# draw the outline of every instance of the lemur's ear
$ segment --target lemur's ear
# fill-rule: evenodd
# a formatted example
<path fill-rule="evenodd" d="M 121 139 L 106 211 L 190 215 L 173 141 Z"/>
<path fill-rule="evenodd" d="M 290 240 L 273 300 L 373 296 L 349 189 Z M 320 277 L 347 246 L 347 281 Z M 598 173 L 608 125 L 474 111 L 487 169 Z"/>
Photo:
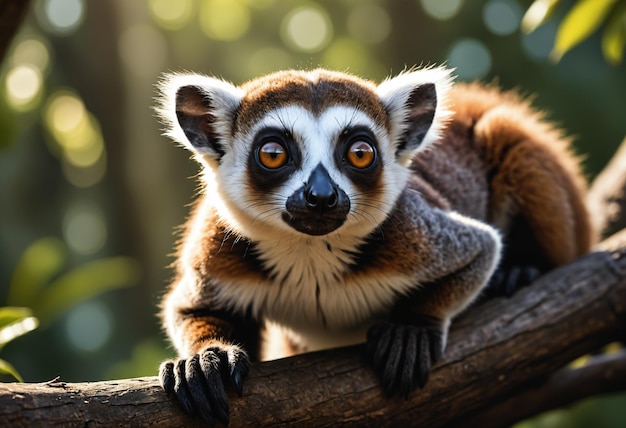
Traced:
<path fill-rule="evenodd" d="M 229 83 L 215 78 L 199 75 L 174 74 L 165 76 L 160 85 L 161 92 L 160 103 L 157 110 L 166 126 L 165 134 L 195 153 L 201 155 L 207 155 L 218 162 L 226 152 L 227 139 L 232 130 L 233 121 L 242 98 L 241 90 Z"/>
<path fill-rule="evenodd" d="M 451 70 L 440 67 L 414 70 L 402 73 L 396 77 L 385 80 L 377 87 L 377 94 L 389 114 L 393 136 L 396 142 L 396 156 L 401 163 L 408 164 L 416 151 L 435 141 L 439 138 L 439 133 L 445 125 L 449 115 L 447 108 L 447 93 L 452 83 Z"/>

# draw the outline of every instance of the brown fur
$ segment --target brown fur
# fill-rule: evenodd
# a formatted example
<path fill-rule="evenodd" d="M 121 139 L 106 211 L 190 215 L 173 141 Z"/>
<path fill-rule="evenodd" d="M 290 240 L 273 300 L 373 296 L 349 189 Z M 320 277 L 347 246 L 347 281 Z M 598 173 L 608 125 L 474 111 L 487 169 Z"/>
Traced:
<path fill-rule="evenodd" d="M 520 215 L 529 228 L 541 251 L 541 257 L 546 258 L 545 269 L 565 264 L 588 251 L 593 240 L 588 214 L 583 197 L 586 187 L 577 158 L 571 155 L 569 145 L 570 141 L 558 130 L 545 121 L 540 113 L 531 109 L 528 102 L 513 93 L 503 93 L 493 87 L 486 87 L 476 84 L 465 85 L 459 84 L 451 92 L 451 102 L 454 115 L 443 140 L 431 153 L 417 160 L 422 167 L 418 170 L 430 175 L 426 181 L 439 183 L 439 191 L 459 212 L 495 225 L 507 235 L 512 235 L 509 222 L 515 215 Z M 474 176 L 458 176 L 467 170 L 474 171 Z M 514 242 L 514 246 L 524 246 L 523 242 Z M 435 175 L 445 176 L 444 182 Z M 475 209 L 481 205 L 482 214 Z M 450 174 L 454 174 L 456 179 L 450 180 Z"/>
<path fill-rule="evenodd" d="M 394 207 L 389 209 L 386 220 L 350 249 L 334 249 L 329 238 L 289 235 L 268 243 L 286 248 L 286 252 L 276 252 L 269 263 L 258 242 L 234 234 L 219 220 L 208 193 L 200 198 L 186 226 L 176 265 L 177 277 L 163 301 L 163 319 L 182 359 L 208 352 L 215 347 L 240 352 L 239 344 L 255 359 L 262 345 L 264 318 L 293 329 L 296 334 L 284 332 L 280 353 L 287 355 L 307 350 L 307 343 L 298 343 L 298 334 L 350 335 L 382 319 L 403 325 L 417 349 L 421 360 L 416 378 L 403 382 L 404 372 L 392 373 L 399 365 L 379 359 L 375 364 L 385 387 L 392 390 L 400 382 L 403 393 L 424 382 L 430 366 L 444 349 L 449 321 L 465 308 L 485 286 L 499 259 L 502 268 L 534 266 L 543 272 L 571 261 L 589 250 L 594 239 L 583 197 L 586 189 L 577 158 L 569 153 L 569 140 L 517 95 L 477 84 L 458 84 L 448 92 L 447 107 L 453 111 L 438 141 L 416 153 L 409 166 L 412 175 Z M 237 112 L 217 112 L 227 118 L 232 113 L 232 135 L 245 134 L 263 115 L 278 105 L 297 104 L 317 114 L 332 105 L 357 106 L 382 128 L 395 132 L 398 120 L 410 121 L 414 114 L 424 115 L 419 104 L 401 119 L 391 118 L 372 83 L 338 73 L 317 71 L 309 76 L 300 72 L 283 72 L 242 85 L 244 94 Z M 390 339 L 398 342 L 392 348 L 401 353 L 405 346 L 396 330 L 377 324 L 369 340 L 376 355 L 383 353 Z M 211 103 L 204 96 L 188 105 L 193 116 L 210 114 Z M 247 184 L 259 201 L 263 202 L 263 184 Z M 329 259 L 334 265 L 331 278 L 318 273 Z M 199 122 L 200 130 L 211 138 L 212 124 Z M 309 256 L 308 250 L 317 252 L 303 269 L 298 263 Z M 261 181 L 266 173 L 260 170 L 258 178 L 248 173 L 248 181 Z M 272 328 L 264 337 L 281 336 L 281 330 Z M 290 258 L 290 244 L 297 247 L 295 262 Z M 165 362 L 161 372 L 172 372 L 172 362 Z M 369 193 L 370 200 L 380 197 L 381 191 Z M 291 262 L 276 268 L 284 256 Z M 374 181 L 386 176 L 381 168 Z M 188 95 L 203 95 L 192 87 Z M 298 268 L 301 276 L 290 276 Z M 499 232 L 505 245 L 502 251 Z"/>
<path fill-rule="evenodd" d="M 250 81 L 241 87 L 245 92 L 235 125 L 234 131 L 245 131 L 246 127 L 257 122 L 263 114 L 278 105 L 299 104 L 317 114 L 332 105 L 356 105 L 360 107 L 371 117 L 383 126 L 387 126 L 387 116 L 382 106 L 372 92 L 375 86 L 369 82 L 341 73 L 324 70 L 316 70 L 319 82 L 313 82 L 302 72 L 289 70 L 279 72 Z"/>
<path fill-rule="evenodd" d="M 418 154 L 411 165 L 415 175 L 409 183 L 430 205 L 457 211 L 470 217 L 496 225 L 507 236 L 513 232 L 508 227 L 519 227 L 508 222 L 518 214 L 532 233 L 527 242 L 510 242 L 510 246 L 523 249 L 515 262 L 524 264 L 526 255 L 533 261 L 542 260 L 543 270 L 570 262 L 588 250 L 592 239 L 588 216 L 582 200 L 585 187 L 576 159 L 569 154 L 568 141 L 562 138 L 559 132 L 542 121 L 541 116 L 515 95 L 475 84 L 464 85 L 458 84 L 451 90 L 451 104 L 454 114 L 441 140 L 426 151 Z M 263 282 L 271 279 L 261 267 L 249 242 L 229 235 L 224 229 L 215 228 L 216 220 L 214 212 L 202 209 L 192 217 L 190 223 L 203 219 L 204 226 L 201 233 L 185 237 L 197 241 L 192 265 L 201 278 L 209 278 L 218 285 L 221 279 L 242 279 Z M 411 219 L 392 217 L 380 229 L 381 242 L 374 233 L 367 253 L 353 270 L 354 282 L 372 272 L 391 269 L 410 270 L 416 265 L 426 264 L 424 251 L 430 251 L 417 227 L 414 236 L 395 225 L 411 223 Z M 183 337 L 212 337 L 229 337 L 228 328 L 207 327 L 203 322 L 213 325 L 217 319 L 209 317 L 198 323 L 185 323 Z M 454 293 L 439 292 L 427 299 L 421 293 L 421 311 L 436 316 L 454 300 Z M 267 95 L 260 96 L 268 88 L 251 85 L 246 109 L 268 101 Z M 213 287 L 202 287 L 200 300 L 206 306 L 212 299 L 210 293 Z M 537 257 L 535 241 L 542 253 Z M 395 215 L 405 215 L 399 207 Z M 289 90 L 288 97 L 299 93 Z M 412 235 L 415 243 L 406 240 Z"/>

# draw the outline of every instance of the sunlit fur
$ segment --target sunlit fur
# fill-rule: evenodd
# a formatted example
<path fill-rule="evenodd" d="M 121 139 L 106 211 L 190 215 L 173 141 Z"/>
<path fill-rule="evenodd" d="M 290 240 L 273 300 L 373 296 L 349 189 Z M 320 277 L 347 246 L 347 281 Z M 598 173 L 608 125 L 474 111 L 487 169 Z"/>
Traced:
<path fill-rule="evenodd" d="M 204 348 L 213 318 L 187 314 L 189 310 L 222 311 L 272 322 L 265 339 L 285 338 L 305 351 L 364 341 L 367 328 L 379 319 L 386 319 L 399 301 L 418 294 L 424 284 L 438 287 L 437 298 L 413 298 L 415 312 L 442 321 L 444 342 L 449 320 L 469 305 L 478 295 L 497 266 L 501 255 L 501 232 L 507 233 L 514 216 L 522 215 L 547 237 L 538 244 L 553 267 L 578 255 L 588 249 L 590 238 L 581 197 L 583 185 L 575 162 L 556 132 L 516 97 L 478 86 L 451 87 L 450 72 L 442 67 L 407 71 L 378 85 L 352 76 L 323 70 L 280 72 L 237 86 L 215 78 L 196 75 L 171 75 L 162 81 L 159 111 L 166 127 L 165 133 L 191 151 L 203 167 L 203 192 L 185 229 L 176 264 L 176 277 L 163 303 L 164 323 L 181 356 L 190 355 Z M 350 211 L 344 224 L 324 236 L 310 236 L 294 229 L 282 219 L 286 199 L 307 181 L 313 169 L 321 163 L 350 200 Z M 280 184 L 266 191 L 255 189 L 246 170 L 257 131 L 270 126 L 288 130 L 303 156 L 301 165 Z M 366 126 L 376 137 L 382 169 L 375 191 L 362 190 L 337 163 L 333 155 L 339 134 L 352 125 Z M 191 115 L 209 112 L 213 129 L 220 146 L 193 146 L 177 119 L 177 90 L 188 85 L 196 88 L 201 100 L 188 108 Z M 423 85 L 434 85 L 437 101 L 432 122 L 419 145 L 402 146 L 403 133 L 410 125 L 407 101 L 415 89 Z M 353 99 L 340 92 L 310 104 L 299 98 L 303 86 L 326 82 L 354 91 Z M 279 357 L 290 347 L 283 344 L 266 346 L 266 356 Z M 209 343 L 232 340 L 216 326 Z M 380 258 L 369 264 L 362 244 L 374 242 L 375 248 L 366 249 Z M 508 154 L 521 150 L 525 155 L 509 159 Z M 545 214 L 547 207 L 558 215 Z"/>
<path fill-rule="evenodd" d="M 364 237 L 383 221 L 405 185 L 408 175 L 408 164 L 415 151 L 424 149 L 439 137 L 440 132 L 450 114 L 446 95 L 451 83 L 450 70 L 433 67 L 419 70 L 411 70 L 383 82 L 377 87 L 365 80 L 359 83 L 370 85 L 369 89 L 376 94 L 387 111 L 389 123 L 381 124 L 379 118 L 368 117 L 359 107 L 340 105 L 332 107 L 317 117 L 298 105 L 279 105 L 267 111 L 256 123 L 239 125 L 238 129 L 244 132 L 233 132 L 233 115 L 246 91 L 217 78 L 193 74 L 174 74 L 166 76 L 160 84 L 161 97 L 157 110 L 165 125 L 165 134 L 193 152 L 197 160 L 205 165 L 203 185 L 207 186 L 206 193 L 221 195 L 214 202 L 224 226 L 233 232 L 254 240 L 275 239 L 286 233 L 298 233 L 286 225 L 280 218 L 285 199 L 308 178 L 311 170 L 321 161 L 332 177 L 348 195 L 353 205 L 347 221 L 336 233 L 344 237 Z M 251 194 L 245 181 L 245 164 L 255 131 L 269 125 L 291 129 L 306 156 L 304 167 L 279 189 L 268 195 Z M 380 154 L 384 166 L 383 191 L 375 195 L 357 190 L 333 164 L 332 153 L 339 133 L 350 125 L 364 125 L 374 130 L 380 144 Z M 176 122 L 176 92 L 178 88 L 191 85 L 201 87 L 214 102 L 215 128 L 229 148 L 218 169 L 215 161 L 215 154 L 205 148 L 193 147 Z M 423 83 L 435 83 L 438 98 L 434 121 L 422 143 L 417 150 L 405 151 L 396 156 L 396 144 L 405 128 L 406 101 L 412 90 Z M 326 69 L 301 73 L 313 82 L 322 77 L 328 78 Z M 264 80 L 271 81 L 274 76 L 270 75 L 248 83 L 244 88 L 262 84 Z"/>

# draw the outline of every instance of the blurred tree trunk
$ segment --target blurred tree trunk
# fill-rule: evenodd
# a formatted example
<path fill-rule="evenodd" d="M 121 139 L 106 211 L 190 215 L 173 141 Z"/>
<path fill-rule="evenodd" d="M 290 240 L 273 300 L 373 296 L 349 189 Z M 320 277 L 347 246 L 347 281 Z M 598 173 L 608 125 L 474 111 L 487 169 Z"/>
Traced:
<path fill-rule="evenodd" d="M 22 22 L 29 8 L 30 0 L 0 0 L 0 62 L 3 60 L 9 46 L 14 36 Z"/>
<path fill-rule="evenodd" d="M 71 82 L 71 86 L 78 92 L 86 107 L 99 121 L 105 143 L 107 168 L 103 186 L 93 190 L 91 194 L 100 200 L 108 220 L 107 250 L 111 253 L 127 255 L 139 260 L 142 267 L 148 266 L 143 245 L 146 241 L 141 223 L 141 213 L 128 181 L 127 172 L 126 148 L 129 144 L 126 131 L 128 124 L 127 93 L 118 48 L 120 29 L 118 14 L 113 1 L 95 1 L 90 3 L 85 9 L 84 23 L 81 28 L 82 37 L 71 37 L 55 38 L 54 45 L 58 67 L 61 71 L 63 82 Z M 129 310 L 149 304 L 144 297 L 153 293 L 146 284 L 147 278 L 143 277 L 140 286 L 128 291 L 127 296 L 136 301 L 127 301 Z M 145 337 L 147 325 L 136 325 L 132 328 L 136 338 Z M 140 323 L 144 318 L 135 318 Z"/>

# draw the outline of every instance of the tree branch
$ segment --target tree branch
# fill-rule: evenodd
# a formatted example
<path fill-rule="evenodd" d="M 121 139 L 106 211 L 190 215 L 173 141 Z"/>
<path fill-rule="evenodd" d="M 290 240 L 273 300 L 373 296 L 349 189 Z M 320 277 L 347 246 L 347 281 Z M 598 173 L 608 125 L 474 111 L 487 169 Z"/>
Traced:
<path fill-rule="evenodd" d="M 596 231 L 603 237 L 609 236 L 626 227 L 626 137 L 622 142 L 616 153 L 602 172 L 597 176 L 589 190 L 587 197 L 587 205 L 589 206 Z"/>
<path fill-rule="evenodd" d="M 550 375 L 577 357 L 623 337 L 626 317 L 626 230 L 571 265 L 551 272 L 509 299 L 495 299 L 473 309 L 453 323 L 448 348 L 441 362 L 436 365 L 426 387 L 406 400 L 397 397 L 385 398 L 373 373 L 363 359 L 361 346 L 313 353 L 276 361 L 253 364 L 242 399 L 231 394 L 231 426 L 295 425 L 333 426 L 339 424 L 363 426 L 368 424 L 439 426 L 470 421 L 499 402 L 506 408 L 506 398 L 534 389 Z M 171 426 L 193 426 L 197 421 L 183 414 L 176 404 L 162 392 L 155 377 L 127 380 L 72 384 L 56 381 L 43 384 L 0 384 L 0 426 L 30 426 L 44 422 L 49 425 L 91 422 L 96 425 Z M 623 379 L 618 385 L 626 389 Z"/>
<path fill-rule="evenodd" d="M 521 394 L 505 398 L 479 414 L 465 421 L 464 427 L 483 427 L 487 426 L 491 428 L 508 427 L 516 422 L 549 410 L 571 404 L 581 399 L 595 395 L 621 391 L 626 389 L 626 351 L 622 351 L 612 354 L 603 354 L 594 356 L 581 368 L 565 368 L 548 377 L 544 382 L 525 388 Z"/>

